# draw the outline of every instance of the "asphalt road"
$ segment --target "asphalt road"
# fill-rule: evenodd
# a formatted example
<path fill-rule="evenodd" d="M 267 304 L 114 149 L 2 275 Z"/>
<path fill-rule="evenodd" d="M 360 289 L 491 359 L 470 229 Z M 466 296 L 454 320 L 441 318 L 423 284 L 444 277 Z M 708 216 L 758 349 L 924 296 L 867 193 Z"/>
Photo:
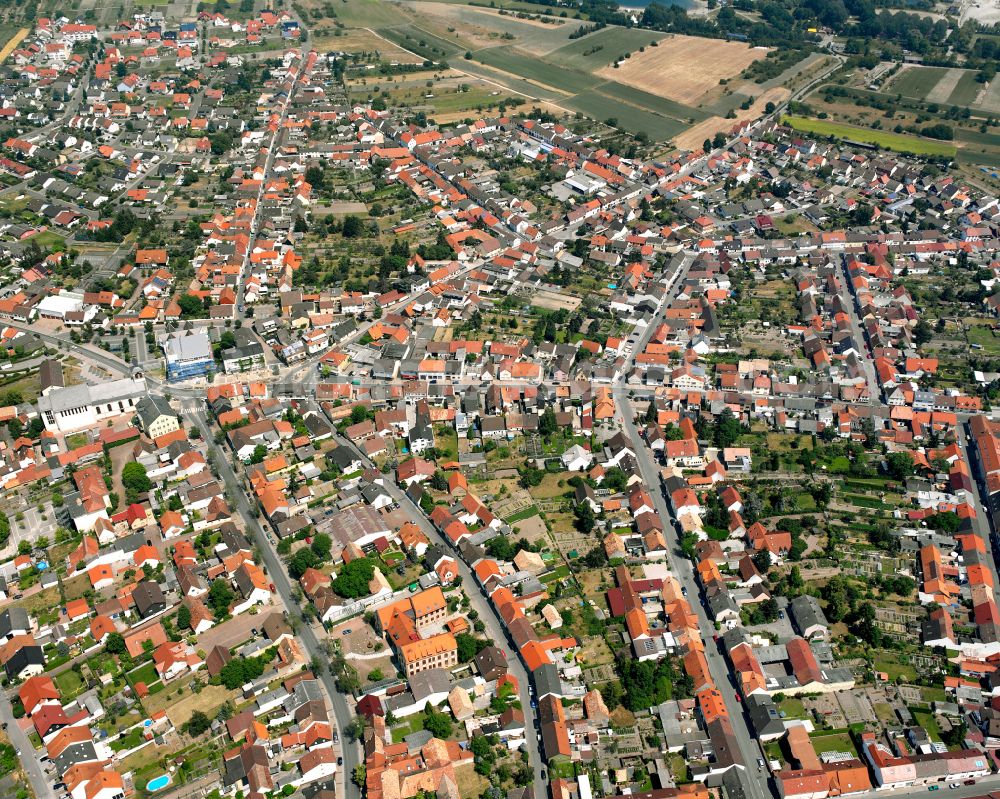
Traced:
<path fill-rule="evenodd" d="M 281 107 L 275 129 L 272 133 L 267 149 L 263 174 L 258 193 L 248 233 L 249 243 L 241 265 L 237 297 L 237 308 L 242 309 L 244 305 L 246 283 L 249 277 L 251 250 L 256 240 L 259 224 L 263 195 L 271 175 L 275 159 L 278 137 L 287 116 L 289 106 L 304 71 L 304 64 L 310 51 L 303 47 L 301 53 L 299 64 Z"/>
<path fill-rule="evenodd" d="M 267 568 L 268 575 L 287 610 L 290 618 L 298 618 L 301 612 L 300 605 L 292 598 L 292 585 L 284 565 L 253 512 L 244 490 L 231 465 L 231 454 L 224 448 L 214 443 L 214 432 L 210 427 L 204 410 L 191 401 L 185 403 L 185 414 L 197 424 L 209 449 L 213 454 L 221 477 L 228 489 L 236 510 L 243 518 Z M 360 799 L 360 789 L 350 780 L 355 766 L 361 763 L 360 746 L 347 740 L 344 731 L 355 716 L 353 706 L 349 706 L 347 697 L 337 690 L 334 678 L 325 670 L 319 676 L 330 697 L 344 762 L 338 772 L 344 783 L 343 789 L 346 799 Z M 302 643 L 309 658 L 316 657 L 326 663 L 328 658 L 312 627 L 300 622 L 295 634 Z"/>
<path fill-rule="evenodd" d="M 472 571 L 461 556 L 456 554 L 456 560 L 461 577 L 463 590 L 486 627 L 486 636 L 507 654 L 508 668 L 519 683 L 519 695 L 525 720 L 526 744 L 534 777 L 535 797 L 543 799 L 548 794 L 547 781 L 541 778 L 541 768 L 547 763 L 541 757 L 539 740 L 540 732 L 536 726 L 535 710 L 532 706 L 532 697 L 528 672 L 521 661 L 513 642 L 508 636 L 505 625 L 492 604 L 481 590 Z M 408 512 L 411 518 L 431 540 L 445 551 L 454 551 L 450 541 L 438 531 L 425 515 L 395 483 L 386 480 L 386 490 L 397 504 Z M 341 436 L 335 435 L 338 445 L 351 447 L 366 465 L 374 467 L 373 463 L 351 442 Z"/>
<path fill-rule="evenodd" d="M 850 278 L 845 261 L 842 267 L 839 277 L 841 298 L 849 310 L 848 314 L 851 327 L 852 336 L 855 342 L 861 349 L 860 358 L 870 396 L 870 402 L 874 404 L 880 404 L 882 393 L 875 369 L 869 342 L 859 321 L 855 297 L 850 288 Z"/>
<path fill-rule="evenodd" d="M 668 558 L 671 571 L 686 590 L 698 619 L 698 626 L 706 640 L 705 653 L 712 679 L 722 694 L 746 770 L 740 773 L 742 783 L 750 799 L 765 799 L 770 796 L 766 773 L 757 771 L 757 759 L 762 756 L 762 751 L 748 727 L 744 717 L 742 703 L 737 700 L 736 691 L 731 681 L 728 665 L 711 639 L 715 628 L 714 620 L 710 618 L 701 602 L 692 600 L 700 595 L 692 564 L 686 559 L 679 556 L 679 536 L 672 522 L 674 518 L 666 502 L 660 485 L 659 470 L 632 420 L 632 414 L 623 383 L 617 383 L 614 390 L 616 409 L 622 429 L 629 441 L 633 443 L 639 468 L 658 515 L 664 520 L 665 534 L 668 540 Z"/>
<path fill-rule="evenodd" d="M 49 778 L 43 771 L 37 758 L 40 753 L 36 753 L 27 737 L 16 724 L 9 699 L 5 691 L 0 691 L 0 718 L 7 726 L 6 732 L 12 744 L 20 753 L 19 759 L 26 773 L 35 793 L 36 799 L 54 799 L 55 793 L 52 788 L 52 783 L 56 781 L 55 777 Z"/>
<path fill-rule="evenodd" d="M 695 579 L 693 567 L 689 560 L 680 556 L 679 536 L 661 487 L 658 468 L 651 453 L 633 421 L 632 409 L 627 396 L 628 389 L 624 382 L 638 354 L 642 351 L 665 312 L 679 293 L 690 265 L 694 258 L 693 254 L 688 254 L 668 285 L 668 290 L 649 324 L 633 347 L 619 378 L 613 388 L 618 424 L 635 449 L 636 457 L 644 483 L 652 498 L 657 513 L 664 522 L 665 534 L 668 540 L 668 559 L 671 571 L 686 590 L 689 598 L 700 597 L 699 586 Z M 762 750 L 751 732 L 744 717 L 742 703 L 738 700 L 725 659 L 711 640 L 715 627 L 714 620 L 710 618 L 701 602 L 691 601 L 692 606 L 697 616 L 699 628 L 706 639 L 705 654 L 713 680 L 722 694 L 746 770 L 738 772 L 749 799 L 767 799 L 771 794 L 767 772 L 758 770 L 757 761 L 762 755 Z"/>

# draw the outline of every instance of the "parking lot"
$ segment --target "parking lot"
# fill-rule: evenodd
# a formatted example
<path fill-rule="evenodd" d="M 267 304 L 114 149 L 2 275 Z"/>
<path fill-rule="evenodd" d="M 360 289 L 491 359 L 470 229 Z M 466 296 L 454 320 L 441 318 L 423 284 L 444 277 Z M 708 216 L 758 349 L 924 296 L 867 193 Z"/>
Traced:
<path fill-rule="evenodd" d="M 44 535 L 52 543 L 55 539 L 55 532 L 59 524 L 51 504 L 46 503 L 40 512 L 36 506 L 26 506 L 20 503 L 20 495 L 14 495 L 18 497 L 9 510 L 6 506 L 3 511 L 7 514 L 10 524 L 11 535 L 6 547 L 0 551 L 0 557 L 6 558 L 12 557 L 17 553 L 20 542 L 25 541 L 32 543 Z M 24 517 L 20 520 L 16 519 L 19 511 Z"/>
<path fill-rule="evenodd" d="M 261 613 L 254 615 L 244 613 L 232 618 L 225 622 L 212 628 L 199 637 L 199 647 L 204 648 L 206 652 L 219 645 L 229 649 L 251 638 L 253 628 L 259 629 L 263 622 L 271 612 L 281 612 L 274 608 L 264 607 Z"/>

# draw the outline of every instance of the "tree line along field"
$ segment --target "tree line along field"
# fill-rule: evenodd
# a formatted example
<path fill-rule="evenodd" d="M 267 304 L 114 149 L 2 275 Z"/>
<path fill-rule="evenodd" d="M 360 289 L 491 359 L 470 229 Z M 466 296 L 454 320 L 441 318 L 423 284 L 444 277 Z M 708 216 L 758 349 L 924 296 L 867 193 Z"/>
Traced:
<path fill-rule="evenodd" d="M 831 121 L 795 116 L 784 116 L 782 122 L 797 130 L 820 136 L 828 136 L 844 140 L 870 144 L 886 149 L 919 155 L 955 157 L 956 148 L 952 143 L 860 127 Z"/>

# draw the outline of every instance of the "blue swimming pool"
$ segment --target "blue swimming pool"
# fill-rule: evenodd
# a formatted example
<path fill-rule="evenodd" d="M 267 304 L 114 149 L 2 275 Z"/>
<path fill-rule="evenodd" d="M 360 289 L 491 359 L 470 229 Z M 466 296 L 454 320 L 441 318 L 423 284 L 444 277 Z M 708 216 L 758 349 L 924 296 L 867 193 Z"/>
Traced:
<path fill-rule="evenodd" d="M 171 779 L 168 774 L 164 774 L 149 781 L 146 786 L 146 790 L 150 792 L 155 792 L 161 790 L 169 785 Z"/>

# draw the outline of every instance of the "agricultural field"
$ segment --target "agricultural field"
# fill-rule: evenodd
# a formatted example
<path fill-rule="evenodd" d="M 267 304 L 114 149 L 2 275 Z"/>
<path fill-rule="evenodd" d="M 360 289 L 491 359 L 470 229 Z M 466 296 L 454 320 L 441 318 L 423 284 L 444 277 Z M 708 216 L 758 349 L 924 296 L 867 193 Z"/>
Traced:
<path fill-rule="evenodd" d="M 901 134 L 864 128 L 825 120 L 812 119 L 795 116 L 785 116 L 782 122 L 798 130 L 808 133 L 873 144 L 885 149 L 924 155 L 953 157 L 956 152 L 955 146 L 951 143 Z"/>
<path fill-rule="evenodd" d="M 392 63 L 409 64 L 423 63 L 423 59 L 414 53 L 402 48 L 371 30 L 356 28 L 343 29 L 330 27 L 323 27 L 316 30 L 313 37 L 314 46 L 323 52 L 332 51 L 347 53 L 362 53 L 377 54 L 380 60 Z"/>
<path fill-rule="evenodd" d="M 491 9 L 452 4 L 415 0 L 401 5 L 422 28 L 439 35 L 462 40 L 464 48 L 474 50 L 496 46 L 503 43 L 508 43 L 534 55 L 543 55 L 574 42 L 569 37 L 580 25 L 578 21 L 555 18 L 546 22 L 523 19 Z M 647 34 L 644 40 L 656 35 Z M 590 37 L 585 37 L 576 41 L 581 42 Z"/>
<path fill-rule="evenodd" d="M 0 63 L 2 63 L 11 55 L 21 42 L 30 32 L 30 28 L 21 28 L 11 25 L 0 24 L 0 52 Z"/>
<path fill-rule="evenodd" d="M 587 91 L 600 82 L 596 76 L 584 72 L 566 68 L 545 61 L 517 48 L 495 47 L 472 53 L 474 59 L 496 69 L 517 75 L 528 80 L 542 84 L 567 94 L 575 94 Z"/>
<path fill-rule="evenodd" d="M 401 47 L 415 53 L 425 59 L 433 61 L 442 61 L 454 57 L 461 51 L 461 45 L 435 35 L 415 25 L 404 24 L 379 29 L 379 34 Z"/>
<path fill-rule="evenodd" d="M 610 64 L 597 72 L 604 77 L 688 105 L 697 106 L 705 95 L 719 85 L 719 81 L 736 76 L 756 60 L 766 57 L 767 50 L 740 43 L 705 39 L 689 36 L 676 35 L 664 40 L 656 47 L 647 47 L 644 52 L 633 52 L 630 57 L 620 62 L 617 68 Z"/>
<path fill-rule="evenodd" d="M 1000 111 L 1000 103 L 992 100 L 992 87 L 976 82 L 976 72 L 970 70 L 915 66 L 910 65 L 903 69 L 883 87 L 882 91 L 887 94 L 898 95 L 941 105 L 964 107 L 987 112 Z"/>
<path fill-rule="evenodd" d="M 615 27 L 609 27 L 583 37 L 547 54 L 550 60 L 578 69 L 595 70 L 608 79 L 639 87 L 658 95 L 669 97 L 669 94 L 644 87 L 634 81 L 621 79 L 628 76 L 627 68 L 632 68 L 634 60 L 642 61 L 652 54 L 659 57 L 666 57 L 673 51 L 674 43 L 679 37 L 671 37 L 665 42 L 665 34 L 655 32 Z M 624 60 L 619 70 L 614 70 L 610 65 L 618 59 L 623 59 L 627 53 L 632 57 Z M 660 85 L 661 80 L 652 80 L 653 85 Z M 645 48 L 643 53 L 638 52 L 639 48 Z"/>
<path fill-rule="evenodd" d="M 552 10 L 534 6 L 509 10 L 451 1 L 407 0 L 390 6 L 382 0 L 348 0 L 330 5 L 319 0 L 303 0 L 316 24 L 324 12 L 331 14 L 329 26 L 320 23 L 318 39 L 328 49 L 371 54 L 378 51 L 383 60 L 445 62 L 479 93 L 464 97 L 418 98 L 410 89 L 395 91 L 399 100 L 425 99 L 437 121 L 452 121 L 481 108 L 483 114 L 504 98 L 516 97 L 556 114 L 582 115 L 614 127 L 645 133 L 653 140 L 688 147 L 719 131 L 727 131 L 740 120 L 762 113 L 767 102 L 781 102 L 788 94 L 781 86 L 758 87 L 762 93 L 749 108 L 738 108 L 751 97 L 720 85 L 768 53 L 742 44 L 609 26 L 575 38 L 585 20 L 557 16 Z M 693 105 L 708 100 L 704 111 Z M 409 52 L 403 59 L 396 47 Z"/>
<path fill-rule="evenodd" d="M 439 123 L 448 122 L 497 109 L 499 103 L 512 95 L 493 85 L 455 72 L 451 72 L 431 82 L 428 75 L 422 75 L 391 79 L 375 79 L 369 78 L 362 82 L 355 82 L 350 85 L 349 95 L 352 100 L 366 100 L 380 92 L 390 106 L 402 106 L 424 111 Z"/>

